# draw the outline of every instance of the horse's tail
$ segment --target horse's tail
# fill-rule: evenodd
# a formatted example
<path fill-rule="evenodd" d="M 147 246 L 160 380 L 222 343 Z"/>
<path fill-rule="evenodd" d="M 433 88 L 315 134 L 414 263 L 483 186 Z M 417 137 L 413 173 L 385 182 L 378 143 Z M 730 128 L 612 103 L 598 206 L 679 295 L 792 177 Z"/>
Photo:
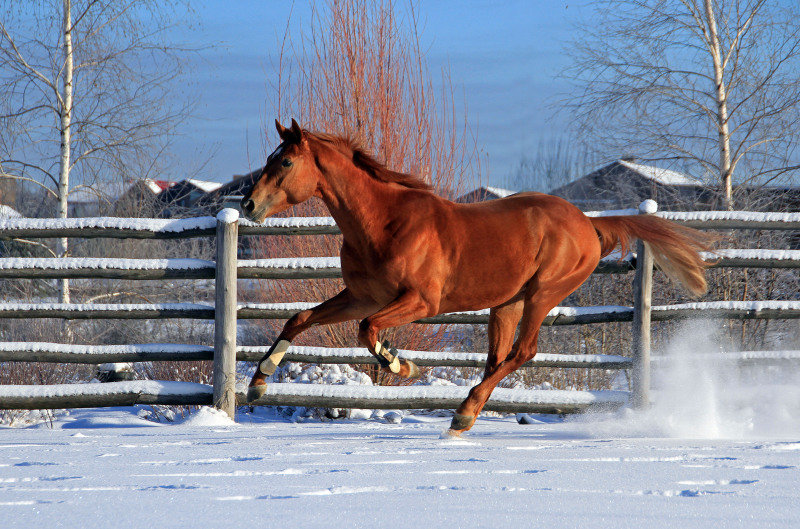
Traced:
<path fill-rule="evenodd" d="M 655 216 L 633 215 L 625 216 L 591 217 L 592 222 L 601 242 L 601 257 L 608 255 L 619 245 L 624 256 L 627 252 L 632 239 L 639 239 L 647 243 L 652 250 L 655 262 L 667 276 L 679 282 L 692 294 L 698 297 L 706 292 L 707 286 L 704 272 L 709 263 L 704 261 L 699 252 L 710 250 L 715 237 Z"/>

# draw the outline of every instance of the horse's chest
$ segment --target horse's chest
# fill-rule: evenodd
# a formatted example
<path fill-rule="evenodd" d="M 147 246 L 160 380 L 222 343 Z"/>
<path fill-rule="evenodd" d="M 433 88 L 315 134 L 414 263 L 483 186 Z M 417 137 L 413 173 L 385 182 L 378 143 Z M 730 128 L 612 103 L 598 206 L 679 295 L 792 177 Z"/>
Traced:
<path fill-rule="evenodd" d="M 345 284 L 352 292 L 360 297 L 372 298 L 377 301 L 381 301 L 395 299 L 405 282 L 405 267 L 394 260 L 384 260 L 371 256 L 359 255 L 354 252 L 342 250 L 341 258 L 343 279 Z"/>

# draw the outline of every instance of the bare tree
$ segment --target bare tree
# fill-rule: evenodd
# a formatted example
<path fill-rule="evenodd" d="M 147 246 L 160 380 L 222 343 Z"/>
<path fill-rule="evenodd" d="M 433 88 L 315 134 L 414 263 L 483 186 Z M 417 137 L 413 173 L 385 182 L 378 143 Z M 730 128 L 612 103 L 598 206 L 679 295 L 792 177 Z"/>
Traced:
<path fill-rule="evenodd" d="M 674 161 L 685 167 L 686 163 L 719 184 L 722 204 L 732 208 L 732 183 L 765 184 L 796 174 L 800 166 L 797 129 L 800 124 L 800 10 L 796 3 L 767 0 L 599 0 L 591 23 L 582 26 L 571 51 L 575 62 L 566 72 L 575 89 L 564 105 L 574 116 L 585 141 L 608 155 L 634 155 L 641 159 Z"/>
<path fill-rule="evenodd" d="M 56 200 L 58 217 L 67 218 L 70 194 L 82 188 L 94 189 L 95 194 L 103 195 L 96 182 L 113 180 L 120 182 L 133 174 L 143 177 L 156 168 L 177 122 L 187 115 L 188 105 L 171 91 L 181 72 L 186 50 L 167 40 L 167 32 L 186 9 L 150 0 L 43 0 L 29 3 L 4 2 L 0 17 L 0 177 L 17 179 L 39 187 Z M 63 279 L 60 286 L 60 300 L 67 303 L 70 299 L 68 281 Z M 67 239 L 60 239 L 54 253 L 61 257 L 68 253 Z"/>
<path fill-rule="evenodd" d="M 413 1 L 408 2 L 403 10 L 393 0 L 326 0 L 312 3 L 312 13 L 308 31 L 294 40 L 287 34 L 283 49 L 292 53 L 296 70 L 290 73 L 281 56 L 274 106 L 282 117 L 295 116 L 316 130 L 349 136 L 376 154 L 389 167 L 414 174 L 430 182 L 442 192 L 447 193 L 481 175 L 474 139 L 454 106 L 450 80 L 444 73 L 441 92 L 437 94 L 426 60 L 422 42 L 418 9 Z M 272 130 L 272 119 L 267 119 L 267 129 Z"/>
<path fill-rule="evenodd" d="M 536 150 L 530 154 L 524 155 L 506 179 L 505 184 L 509 189 L 517 191 L 537 191 L 546 193 L 556 188 L 569 183 L 586 174 L 593 166 L 593 161 L 584 148 L 575 145 L 566 138 L 559 138 L 539 142 Z"/>
<path fill-rule="evenodd" d="M 274 133 L 272 119 L 295 117 L 306 127 L 318 131 L 348 136 L 376 154 L 388 167 L 417 175 L 429 182 L 443 195 L 452 196 L 480 174 L 475 144 L 465 122 L 458 119 L 446 75 L 441 92 L 436 91 L 426 63 L 417 9 L 412 1 L 402 9 L 392 0 L 329 0 L 312 4 L 312 16 L 300 35 L 285 34 L 272 91 L 274 115 L 267 116 L 267 132 Z M 316 236 L 304 238 L 265 237 L 254 244 L 254 251 L 263 256 L 305 256 L 338 255 L 342 237 Z M 283 281 L 266 282 L 261 296 L 271 301 L 286 300 L 320 301 L 331 297 L 342 288 L 341 280 Z M 400 330 L 389 331 L 383 337 L 409 348 L 433 347 L 443 334 L 444 326 L 431 331 L 420 326 L 408 326 Z M 312 329 L 302 337 L 340 346 L 355 345 L 355 325 L 345 324 Z M 291 215 L 329 215 L 322 202 L 311 201 L 289 211 Z M 380 383 L 382 374 L 375 370 L 372 374 Z"/>

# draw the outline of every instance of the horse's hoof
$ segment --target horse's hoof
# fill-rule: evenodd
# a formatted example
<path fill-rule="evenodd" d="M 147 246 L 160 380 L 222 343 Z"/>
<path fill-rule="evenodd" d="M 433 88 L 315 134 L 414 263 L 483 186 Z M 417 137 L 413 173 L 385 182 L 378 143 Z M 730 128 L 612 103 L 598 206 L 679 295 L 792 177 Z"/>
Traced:
<path fill-rule="evenodd" d="M 397 375 L 403 378 L 415 379 L 420 377 L 421 373 L 419 367 L 414 363 L 409 360 L 400 359 L 400 365 L 398 370 Z"/>
<path fill-rule="evenodd" d="M 252 386 L 248 387 L 247 396 L 247 402 L 251 403 L 257 400 L 265 394 L 267 387 L 266 383 L 260 385 Z"/>
<path fill-rule="evenodd" d="M 455 413 L 451 422 L 450 430 L 455 431 L 462 432 L 470 429 L 474 424 L 476 417 L 469 415 L 464 415 Z"/>

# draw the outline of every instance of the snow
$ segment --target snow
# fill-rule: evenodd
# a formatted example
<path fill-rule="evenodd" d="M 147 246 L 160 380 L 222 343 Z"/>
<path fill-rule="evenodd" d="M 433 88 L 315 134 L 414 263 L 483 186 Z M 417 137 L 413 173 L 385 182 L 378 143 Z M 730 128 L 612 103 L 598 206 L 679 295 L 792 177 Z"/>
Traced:
<path fill-rule="evenodd" d="M 276 258 L 262 259 L 238 260 L 238 267 L 280 269 L 339 269 L 341 265 L 339 257 L 304 257 L 300 258 Z"/>
<path fill-rule="evenodd" d="M 700 529 L 715 527 L 783 528 L 800 526 L 800 373 L 785 368 L 763 372 L 726 367 L 708 354 L 720 352 L 722 331 L 712 322 L 695 322 L 678 329 L 670 346 L 654 355 L 672 360 L 653 371 L 653 405 L 648 409 L 566 417 L 519 414 L 520 425 L 513 415 L 484 414 L 462 438 L 439 438 L 450 423 L 450 412 L 395 412 L 355 410 L 348 419 L 324 420 L 290 410 L 239 407 L 236 424 L 214 409 L 203 407 L 170 423 L 170 409 L 146 406 L 64 411 L 32 425 L 0 429 L 0 504 L 5 528 L 62 527 L 66 528 L 229 527 L 252 525 L 319 528 L 460 527 L 564 527 L 609 528 L 630 527 Z M 334 389 L 318 384 L 269 384 L 274 390 L 312 393 L 377 391 L 369 386 L 341 385 Z M 442 386 L 438 389 L 414 386 L 389 389 L 404 396 L 416 392 L 465 394 L 467 387 Z M 142 382 L 83 384 L 83 390 L 106 391 L 110 388 L 143 389 Z M 155 391 L 193 391 L 197 385 L 147 382 Z"/>
<path fill-rule="evenodd" d="M 517 193 L 517 191 L 510 190 L 496 187 L 485 186 L 485 190 L 501 198 L 507 197 Z"/>
<path fill-rule="evenodd" d="M 547 315 L 551 317 L 566 316 L 570 317 L 603 314 L 633 312 L 633 307 L 607 305 L 609 306 L 562 307 L 562 306 L 553 308 Z M 490 308 L 476 311 L 463 311 L 448 313 L 454 315 L 465 315 L 488 316 L 490 312 Z"/>
<path fill-rule="evenodd" d="M 800 212 L 761 212 L 739 211 L 692 211 L 688 212 L 662 212 L 657 215 L 667 219 L 677 221 L 700 221 L 731 220 L 760 222 L 800 222 Z"/>
<path fill-rule="evenodd" d="M 702 185 L 702 181 L 681 173 L 674 171 L 652 166 L 640 164 L 624 160 L 619 160 L 619 164 L 641 174 L 650 179 L 666 185 Z"/>
<path fill-rule="evenodd" d="M 239 218 L 239 214 L 238 210 L 231 208 L 224 208 L 217 214 L 216 219 L 224 224 L 228 224 L 236 222 Z"/>
<path fill-rule="evenodd" d="M 658 205 L 656 201 L 651 199 L 646 199 L 639 205 L 638 209 L 640 213 L 647 214 L 655 214 L 658 209 Z"/>
<path fill-rule="evenodd" d="M 186 426 L 199 427 L 236 427 L 235 421 L 228 416 L 224 411 L 212 407 L 202 406 L 195 412 L 178 423 Z"/>
<path fill-rule="evenodd" d="M 127 230 L 153 231 L 159 233 L 177 233 L 194 230 L 208 230 L 216 228 L 216 221 L 212 216 L 181 219 L 162 219 L 140 218 L 105 217 L 67 218 L 68 219 L 47 218 L 0 219 L 0 230 L 11 229 L 15 230 L 22 229 L 60 229 L 105 228 Z"/>
<path fill-rule="evenodd" d="M 784 528 L 800 524 L 797 438 L 754 440 L 671 439 L 599 433 L 589 420 L 577 422 L 533 415 L 530 425 L 520 425 L 511 417 L 485 417 L 462 439 L 440 439 L 438 434 L 449 426 L 449 416 L 422 415 L 380 419 L 293 423 L 268 412 L 240 418 L 245 421 L 235 426 L 204 408 L 178 423 L 156 425 L 140 417 L 132 407 L 106 410 L 79 410 L 38 427 L 3 429 L 0 444 L 0 495 L 5 527 L 124 528 L 155 527 L 239 527 L 254 524 L 315 528 L 472 527 L 563 527 L 610 528 L 628 527 L 669 528 L 747 527 Z"/>
<path fill-rule="evenodd" d="M 213 348 L 208 346 L 166 343 L 111 345 L 73 345 L 43 342 L 0 342 L 0 351 L 28 351 L 33 353 L 37 352 L 50 351 L 73 354 L 77 356 L 99 354 L 130 354 L 168 351 L 176 354 L 187 353 L 194 353 L 202 349 L 213 352 Z"/>
<path fill-rule="evenodd" d="M 714 261 L 715 258 L 737 258 L 759 260 L 773 260 L 796 261 L 800 260 L 800 250 L 783 250 L 761 249 L 721 249 L 710 252 L 701 252 L 703 259 Z"/>
<path fill-rule="evenodd" d="M 613 210 L 595 211 L 589 211 L 583 213 L 588 217 L 597 217 L 616 216 L 639 215 L 639 210 L 635 208 L 630 208 L 628 209 Z"/>
<path fill-rule="evenodd" d="M 428 362 L 451 362 L 455 361 L 482 362 L 486 361 L 486 353 L 479 353 L 444 351 L 422 351 L 399 349 L 398 353 L 400 357 L 414 361 L 422 360 Z M 362 358 L 366 356 L 371 356 L 364 347 L 340 348 L 331 348 L 307 346 L 290 346 L 286 354 L 293 355 L 337 357 L 343 359 L 349 359 Z M 580 362 L 589 365 L 598 363 L 619 362 L 625 362 L 631 359 L 617 355 L 585 354 L 568 355 L 548 353 L 537 353 L 533 362 L 555 362 L 561 360 L 567 360 L 571 362 Z M 269 346 L 246 346 L 239 349 L 265 354 L 269 350 Z"/>
<path fill-rule="evenodd" d="M 151 179 L 145 179 L 144 182 L 145 186 L 153 193 L 156 194 L 160 193 L 163 189 L 162 188 L 158 183 Z"/>
<path fill-rule="evenodd" d="M 74 303 L 4 303 L 0 306 L 0 310 L 8 311 L 29 310 L 70 310 L 79 312 L 84 311 L 133 311 L 142 309 L 147 310 L 205 310 L 214 309 L 213 305 L 208 304 L 188 303 L 168 303 L 114 304 Z"/>
<path fill-rule="evenodd" d="M 247 302 L 236 305 L 241 309 L 277 310 L 283 310 L 293 312 L 298 312 L 310 309 L 318 305 L 318 302 L 303 302 L 281 303 L 252 303 Z"/>
<path fill-rule="evenodd" d="M 223 184 L 219 182 L 206 181 L 202 180 L 194 179 L 187 179 L 186 181 L 199 189 L 204 192 L 209 193 L 214 191 L 220 188 Z"/>
<path fill-rule="evenodd" d="M 103 363 L 97 366 L 97 370 L 100 372 L 132 372 L 134 369 L 133 364 L 129 362 L 106 362 L 108 363 Z"/>
<path fill-rule="evenodd" d="M 245 226 L 252 226 L 276 228 L 318 227 L 335 227 L 336 223 L 332 217 L 289 217 L 285 218 L 268 218 L 262 223 L 257 223 L 245 218 L 240 219 L 240 225 Z"/>
<path fill-rule="evenodd" d="M 658 312 L 676 310 L 696 310 L 700 311 L 719 310 L 743 310 L 750 311 L 773 310 L 800 310 L 800 301 L 788 301 L 766 300 L 764 301 L 727 301 L 705 302 L 699 302 L 668 305 L 661 305 L 652 307 L 653 312 Z"/>
<path fill-rule="evenodd" d="M 320 397 L 342 399 L 380 399 L 385 401 L 408 399 L 450 399 L 463 401 L 471 388 L 460 386 L 425 385 L 405 386 L 381 386 L 346 384 L 318 384 L 274 383 L 267 385 L 264 397 L 287 396 Z M 618 391 L 571 391 L 549 390 L 528 390 L 497 388 L 493 391 L 490 401 L 507 403 L 528 404 L 580 405 L 626 402 L 629 393 Z"/>
<path fill-rule="evenodd" d="M 132 259 L 110 258 L 0 258 L 0 270 L 23 269 L 72 270 L 79 269 L 103 269 L 126 270 L 160 270 L 171 269 L 178 270 L 201 269 L 213 269 L 215 266 L 213 261 L 199 259 L 185 258 L 161 259 Z"/>
<path fill-rule="evenodd" d="M 167 381 L 137 380 L 137 381 L 102 383 L 76 384 L 36 385 L 0 385 L 0 398 L 15 398 L 26 397 L 51 398 L 84 395 L 102 396 L 126 394 L 168 395 L 173 396 L 209 395 L 213 392 L 209 385 L 187 382 Z"/>
<path fill-rule="evenodd" d="M 0 219 L 5 218 L 23 218 L 22 214 L 10 206 L 4 204 L 0 204 Z"/>
<path fill-rule="evenodd" d="M 29 303 L 5 302 L 0 305 L 0 311 L 7 312 L 49 310 L 54 311 L 67 311 L 78 312 L 95 311 L 99 312 L 108 311 L 137 311 L 141 310 L 154 311 L 187 311 L 189 312 L 214 310 L 214 306 L 210 304 L 188 303 L 150 303 L 130 304 L 62 303 Z"/>
<path fill-rule="evenodd" d="M 210 230 L 216 228 L 216 219 L 212 217 L 198 217 L 182 219 L 157 219 L 102 217 L 59 219 L 49 218 L 3 218 L 4 214 L 0 210 L 0 230 L 9 229 L 73 229 L 90 228 L 152 231 L 158 233 L 177 233 L 193 230 Z M 790 213 L 771 213 L 732 211 L 694 211 L 690 212 L 660 212 L 656 215 L 672 220 L 681 221 L 701 220 L 699 221 L 732 220 L 763 222 L 800 222 L 800 212 Z M 240 226 L 276 228 L 337 227 L 332 217 L 289 217 L 287 218 L 268 218 L 262 223 L 256 223 L 244 218 L 239 219 Z M 595 217 L 639 214 L 639 210 L 635 208 L 628 209 L 584 212 L 588 217 Z"/>

